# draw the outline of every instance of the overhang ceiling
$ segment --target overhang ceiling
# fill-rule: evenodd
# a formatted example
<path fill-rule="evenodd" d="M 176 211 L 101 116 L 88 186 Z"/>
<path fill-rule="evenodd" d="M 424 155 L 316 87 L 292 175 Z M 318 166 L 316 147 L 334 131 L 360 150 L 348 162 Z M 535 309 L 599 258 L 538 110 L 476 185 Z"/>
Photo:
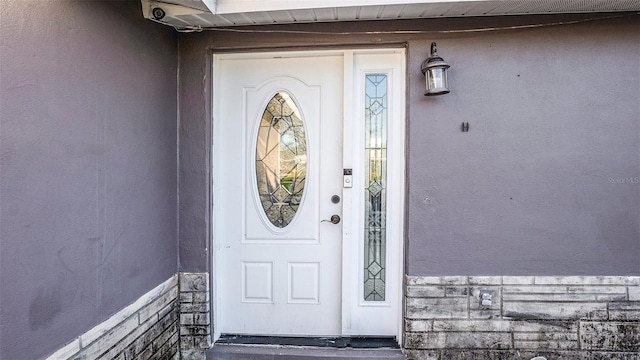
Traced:
<path fill-rule="evenodd" d="M 194 0 L 165 0 L 159 1 L 141 0 L 145 18 L 153 19 L 152 9 L 159 7 L 167 14 L 161 19 L 154 19 L 160 22 L 180 28 L 204 28 L 256 25 L 325 22 L 453 17 L 573 13 L 640 11 L 640 0 L 477 0 L 473 1 L 461 0 L 340 0 Z"/>

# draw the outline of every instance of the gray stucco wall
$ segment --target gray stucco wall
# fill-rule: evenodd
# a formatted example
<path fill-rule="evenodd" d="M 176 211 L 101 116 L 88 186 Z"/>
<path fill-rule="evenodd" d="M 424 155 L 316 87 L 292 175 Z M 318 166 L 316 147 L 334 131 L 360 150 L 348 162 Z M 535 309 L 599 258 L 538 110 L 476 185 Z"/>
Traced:
<path fill-rule="evenodd" d="M 640 273 L 640 21 L 636 16 L 627 19 L 517 31 L 461 36 L 438 41 L 440 52 L 451 64 L 451 95 L 433 99 L 424 99 L 419 94 L 421 84 L 412 81 L 409 93 L 411 107 L 410 116 L 409 226 L 408 269 L 410 275 L 636 275 Z M 419 77 L 418 64 L 428 45 L 417 41 L 412 48 L 409 68 L 411 80 Z M 470 122 L 470 132 L 462 133 L 459 127 L 462 121 Z"/>
<path fill-rule="evenodd" d="M 177 36 L 172 29 L 142 19 L 139 1 L 127 2 L 2 0 L 0 13 L 0 359 L 34 359 L 47 355 L 124 307 L 174 274 L 177 267 L 176 227 L 176 188 Z"/>
<path fill-rule="evenodd" d="M 180 266 L 181 271 L 207 271 L 209 259 L 208 189 L 210 138 L 210 51 L 245 51 L 253 49 L 379 46 L 408 43 L 408 138 L 406 268 L 409 275 L 615 275 L 640 274 L 640 23 L 638 15 L 598 21 L 581 21 L 611 14 L 591 15 L 445 19 L 257 27 L 253 30 L 301 30 L 315 32 L 361 32 L 356 34 L 240 33 L 214 31 L 180 35 L 180 215 L 179 240 Z M 451 95 L 425 99 L 420 63 L 427 57 L 430 43 L 437 40 L 440 53 L 450 64 Z M 519 26 L 533 27 L 510 30 L 456 33 L 449 30 Z M 459 124 L 469 121 L 471 132 L 461 133 Z M 396 30 L 415 30 L 422 34 L 392 34 Z M 559 26 L 537 26 L 539 24 L 570 22 Z"/>

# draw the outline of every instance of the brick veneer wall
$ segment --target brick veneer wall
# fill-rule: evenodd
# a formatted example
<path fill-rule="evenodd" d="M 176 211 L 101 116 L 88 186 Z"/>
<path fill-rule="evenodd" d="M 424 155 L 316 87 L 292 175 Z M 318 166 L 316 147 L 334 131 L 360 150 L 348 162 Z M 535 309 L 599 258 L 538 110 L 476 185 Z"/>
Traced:
<path fill-rule="evenodd" d="M 640 277 L 563 277 L 533 276 L 513 277 L 509 276 L 481 277 L 456 276 L 452 277 L 422 277 L 410 276 L 406 278 L 405 317 L 405 332 L 404 345 L 408 359 L 468 359 L 472 358 L 511 359 L 530 359 L 535 356 L 545 356 L 549 359 L 640 359 Z M 481 293 L 492 294 L 492 306 L 481 306 Z"/>
<path fill-rule="evenodd" d="M 135 302 L 120 311 L 107 320 L 83 334 L 47 358 L 49 360 L 76 359 L 117 359 L 121 360 L 130 359 L 179 359 L 178 344 L 179 339 L 178 328 L 179 309 L 178 304 L 178 277 L 174 275 L 166 281 L 141 297 Z"/>
<path fill-rule="evenodd" d="M 180 273 L 173 276 L 107 320 L 78 337 L 48 357 L 47 360 L 108 359 L 129 360 L 165 359 L 204 360 L 206 356 L 205 352 L 210 346 L 210 314 L 208 273 Z"/>
<path fill-rule="evenodd" d="M 180 273 L 180 344 L 182 359 L 206 359 L 205 351 L 211 346 L 210 329 L 209 277 L 207 273 Z"/>

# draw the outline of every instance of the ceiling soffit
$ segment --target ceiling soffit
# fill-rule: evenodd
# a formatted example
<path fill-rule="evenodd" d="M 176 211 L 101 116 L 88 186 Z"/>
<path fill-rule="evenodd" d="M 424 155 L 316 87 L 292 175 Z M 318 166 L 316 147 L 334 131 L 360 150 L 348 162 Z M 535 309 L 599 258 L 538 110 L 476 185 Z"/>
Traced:
<path fill-rule="evenodd" d="M 323 1 L 313 0 L 286 1 L 282 0 L 167 0 L 161 1 L 141 0 L 144 17 L 178 28 L 187 29 L 256 25 L 325 22 L 375 20 L 408 19 L 455 17 L 543 14 L 640 11 L 640 1 L 634 0 L 479 0 L 474 1 L 456 0 L 423 1 L 401 0 L 344 0 L 340 1 L 328 0 Z M 161 19 L 154 19 L 152 9 L 157 7 L 163 9 L 166 15 Z"/>

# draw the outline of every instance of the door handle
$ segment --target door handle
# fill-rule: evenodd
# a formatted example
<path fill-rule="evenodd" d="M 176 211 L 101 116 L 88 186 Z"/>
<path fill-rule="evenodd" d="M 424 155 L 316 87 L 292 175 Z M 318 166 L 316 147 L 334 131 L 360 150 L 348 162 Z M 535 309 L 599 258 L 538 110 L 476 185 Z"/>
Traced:
<path fill-rule="evenodd" d="M 335 214 L 331 216 L 330 220 L 323 220 L 320 222 L 331 222 L 332 224 L 336 224 L 340 223 L 341 219 L 339 215 Z"/>

